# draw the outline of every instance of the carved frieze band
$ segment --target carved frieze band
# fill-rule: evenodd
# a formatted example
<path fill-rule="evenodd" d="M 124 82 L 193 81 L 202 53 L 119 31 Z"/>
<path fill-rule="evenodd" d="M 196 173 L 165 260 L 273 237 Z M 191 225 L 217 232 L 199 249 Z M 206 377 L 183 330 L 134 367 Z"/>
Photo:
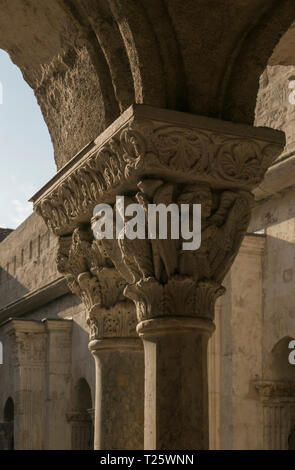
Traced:
<path fill-rule="evenodd" d="M 52 231 L 60 237 L 58 268 L 66 277 L 70 287 L 85 303 L 92 340 L 106 335 L 133 336 L 132 301 L 136 305 L 137 321 L 166 315 L 195 316 L 213 318 L 215 299 L 224 292 L 221 282 L 228 271 L 239 249 L 249 223 L 252 200 L 251 190 L 260 183 L 267 169 L 284 147 L 284 138 L 281 132 L 250 127 L 153 108 L 135 106 L 126 111 L 95 143 L 91 151 L 76 158 L 46 187 L 34 197 L 35 208 Z M 90 225 L 94 207 L 102 201 L 111 204 L 115 210 L 116 195 L 124 195 L 127 203 L 139 203 L 146 213 L 148 204 L 189 204 L 201 204 L 201 247 L 197 250 L 183 250 L 181 238 L 175 240 L 171 235 L 166 239 L 129 239 L 123 236 L 109 240 L 94 240 Z"/>
<path fill-rule="evenodd" d="M 120 194 L 126 189 L 135 189 L 138 179 L 147 175 L 155 175 L 180 182 L 195 181 L 209 183 L 212 187 L 223 188 L 239 188 L 250 190 L 261 182 L 268 167 L 279 154 L 284 146 L 277 143 L 209 130 L 183 127 L 156 121 L 138 120 L 134 118 L 122 127 L 107 141 L 93 150 L 77 164 L 42 198 L 36 202 L 35 208 L 50 228 L 58 235 L 71 232 L 76 223 L 89 219 L 94 206 L 100 202 L 107 202 L 113 200 L 115 194 Z"/>

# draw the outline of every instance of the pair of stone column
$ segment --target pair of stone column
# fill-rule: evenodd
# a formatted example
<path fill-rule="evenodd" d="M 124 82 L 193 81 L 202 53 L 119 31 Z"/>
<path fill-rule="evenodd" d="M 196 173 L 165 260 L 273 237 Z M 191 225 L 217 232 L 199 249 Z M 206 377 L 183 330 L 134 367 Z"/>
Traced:
<path fill-rule="evenodd" d="M 90 346 L 97 364 L 95 438 L 97 449 L 126 448 L 141 448 L 144 428 L 144 449 L 208 449 L 207 343 L 214 329 L 214 306 L 216 298 L 224 292 L 221 283 L 237 254 L 249 222 L 252 200 L 251 190 L 261 182 L 268 167 L 280 153 L 285 142 L 282 133 L 266 129 L 259 129 L 141 105 L 131 107 L 97 139 L 89 152 L 76 157 L 48 184 L 34 196 L 33 200 L 37 211 L 60 240 L 58 268 L 67 278 L 72 291 L 81 297 L 86 308 L 90 330 Z M 182 239 L 174 240 L 169 226 L 167 239 L 129 239 L 125 237 L 95 240 L 90 226 L 94 207 L 99 203 L 109 203 L 116 212 L 115 195 L 124 195 L 128 203 L 139 203 L 145 212 L 149 204 L 174 204 L 180 209 L 184 203 L 188 205 L 191 225 L 194 204 L 201 204 L 201 247 L 197 250 L 183 250 Z M 127 235 L 124 223 L 121 235 Z"/>
<path fill-rule="evenodd" d="M 69 400 L 68 385 L 70 374 L 70 359 L 72 322 L 64 320 L 52 320 L 48 319 L 41 321 L 16 319 L 12 319 L 2 326 L 3 332 L 6 337 L 9 350 L 9 361 L 8 370 L 11 375 L 12 397 L 15 405 L 13 426 L 14 448 L 18 450 L 35 450 L 58 449 L 67 444 L 67 436 L 65 432 L 66 418 L 64 412 L 66 408 L 65 403 Z"/>

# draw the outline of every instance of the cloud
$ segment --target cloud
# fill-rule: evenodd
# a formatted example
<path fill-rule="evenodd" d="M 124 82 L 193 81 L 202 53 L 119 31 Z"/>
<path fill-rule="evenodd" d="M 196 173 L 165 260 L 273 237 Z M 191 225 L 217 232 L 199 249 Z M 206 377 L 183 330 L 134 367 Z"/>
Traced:
<path fill-rule="evenodd" d="M 12 214 L 10 215 L 10 219 L 12 223 L 13 223 L 15 227 L 19 226 L 32 212 L 32 204 L 30 203 L 24 203 L 18 200 L 13 200 L 11 201 L 12 207 Z"/>

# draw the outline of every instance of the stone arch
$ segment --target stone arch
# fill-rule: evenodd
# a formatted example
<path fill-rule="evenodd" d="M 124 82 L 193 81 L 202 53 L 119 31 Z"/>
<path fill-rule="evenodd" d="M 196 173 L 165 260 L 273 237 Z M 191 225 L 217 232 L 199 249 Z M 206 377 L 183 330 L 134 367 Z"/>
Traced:
<path fill-rule="evenodd" d="M 87 380 L 83 377 L 78 380 L 78 381 L 75 386 L 73 392 L 73 408 L 80 411 L 83 410 L 88 410 L 92 409 L 92 401 L 91 390 Z"/>
<path fill-rule="evenodd" d="M 14 420 L 14 402 L 12 398 L 10 396 L 6 401 L 4 408 L 3 416 L 5 422 L 13 422 Z"/>
<path fill-rule="evenodd" d="M 240 122 L 253 123 L 254 112 L 260 76 L 280 38 L 295 18 L 295 6 L 293 0 L 274 0 L 267 2 L 256 0 L 247 4 L 233 0 L 223 0 L 214 5 L 214 15 L 208 15 L 208 2 L 189 0 L 142 0 L 138 3 L 131 0 L 53 0 L 40 8 L 39 0 L 10 2 L 2 0 L 0 24 L 0 47 L 7 51 L 22 71 L 25 79 L 34 90 L 52 138 L 57 166 L 61 167 L 90 141 L 96 138 L 122 111 L 135 102 L 142 103 Z"/>
<path fill-rule="evenodd" d="M 287 441 L 286 446 L 288 450 L 295 450 L 295 366 L 289 363 L 288 358 L 290 352 L 289 345 L 294 338 L 287 336 L 276 343 L 271 352 L 266 365 L 265 376 L 270 380 L 276 381 L 285 385 L 285 391 L 284 396 L 280 397 L 279 402 L 281 409 L 285 411 L 284 415 L 285 423 L 285 429 Z"/>
<path fill-rule="evenodd" d="M 282 37 L 276 46 L 260 78 L 260 83 L 255 114 L 255 125 L 270 127 L 284 131 L 286 138 L 286 145 L 283 153 L 279 158 L 292 157 L 295 151 L 295 142 L 293 128 L 293 124 L 295 112 L 294 99 L 295 57 L 294 49 L 295 41 L 295 22 L 294 22 Z M 280 177 L 277 177 L 275 182 L 277 191 L 283 189 L 283 185 L 293 185 L 292 175 L 288 178 L 289 167 Z M 262 188 L 266 191 L 266 186 Z"/>
<path fill-rule="evenodd" d="M 267 2 L 262 8 L 257 10 L 250 27 L 241 34 L 240 39 L 237 43 L 233 57 L 232 63 L 229 67 L 230 73 L 228 73 L 229 79 L 225 81 L 223 97 L 223 104 L 221 104 L 221 117 L 226 120 L 231 120 L 237 122 L 252 123 L 254 119 L 256 104 L 256 100 L 259 87 L 259 78 L 269 62 L 271 63 L 274 52 L 279 46 L 281 40 L 295 19 L 295 3 L 289 0 Z"/>
<path fill-rule="evenodd" d="M 289 363 L 288 359 L 290 351 L 289 344 L 294 338 L 289 336 L 285 336 L 278 341 L 274 346 L 268 356 L 265 366 L 264 372 L 264 376 L 265 380 L 276 381 L 294 381 L 295 384 L 295 367 Z"/>
<path fill-rule="evenodd" d="M 72 412 L 69 414 L 71 423 L 71 446 L 72 450 L 92 450 L 94 445 L 93 416 L 92 399 L 90 386 L 85 378 L 80 378 L 73 389 L 72 398 Z"/>
<path fill-rule="evenodd" d="M 286 450 L 294 444 L 295 416 L 295 366 L 290 364 L 288 359 L 290 351 L 289 344 L 292 338 L 287 335 L 278 341 L 269 353 L 265 365 L 263 379 L 259 385 L 262 401 L 263 410 L 264 444 L 264 448 L 270 450 Z"/>

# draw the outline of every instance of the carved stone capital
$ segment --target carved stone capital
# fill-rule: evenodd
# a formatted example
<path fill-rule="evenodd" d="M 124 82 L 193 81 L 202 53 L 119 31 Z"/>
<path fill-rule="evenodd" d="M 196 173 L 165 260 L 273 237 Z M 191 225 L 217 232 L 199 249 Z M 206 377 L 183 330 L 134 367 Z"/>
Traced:
<path fill-rule="evenodd" d="M 89 323 L 94 336 L 105 334 L 104 329 L 97 326 L 96 321 L 103 318 L 102 309 L 111 309 L 119 302 L 123 301 L 122 293 L 135 302 L 138 320 L 170 315 L 173 310 L 173 315 L 213 318 L 214 301 L 223 291 L 221 283 L 236 256 L 249 223 L 252 197 L 251 192 L 262 180 L 266 171 L 283 149 L 285 142 L 284 133 L 264 128 L 258 128 L 141 105 L 137 105 L 130 108 L 102 134 L 95 140 L 90 150 L 86 150 L 77 155 L 43 188 L 32 199 L 35 209 L 54 233 L 60 236 L 60 247 L 58 259 L 59 270 L 67 276 L 71 289 L 81 297 L 87 308 Z M 127 195 L 129 202 L 138 202 L 145 210 L 149 203 L 180 204 L 202 204 L 202 239 L 200 249 L 193 251 L 183 250 L 181 239 L 141 239 L 130 240 L 126 238 L 110 240 L 93 241 L 89 226 L 94 207 L 100 203 L 115 204 L 116 195 Z M 83 229 L 83 223 L 89 228 Z"/>
<path fill-rule="evenodd" d="M 46 359 L 46 334 L 43 323 L 31 320 L 27 321 L 14 319 L 7 322 L 4 327 L 4 331 L 11 343 L 11 361 L 14 366 L 23 366 L 34 367 L 44 363 Z"/>
<path fill-rule="evenodd" d="M 131 107 L 104 132 L 95 141 L 90 151 L 76 155 L 53 179 L 32 198 L 35 209 L 43 218 L 47 225 L 58 235 L 70 234 L 79 223 L 89 221 L 95 206 L 101 202 L 113 202 L 116 194 L 123 194 L 127 191 L 135 191 L 139 180 L 151 176 L 183 183 L 194 183 L 205 182 L 214 188 L 251 190 L 261 182 L 267 169 L 280 153 L 285 145 L 285 141 L 283 132 L 243 125 L 141 105 Z"/>
<path fill-rule="evenodd" d="M 167 239 L 149 238 L 131 240 L 124 236 L 127 230 L 128 221 L 125 217 L 125 224 L 119 238 L 101 240 L 99 243 L 107 257 L 112 260 L 115 267 L 127 284 L 124 290 L 124 295 L 136 303 L 138 321 L 170 315 L 205 317 L 213 319 L 215 299 L 224 292 L 221 282 L 230 268 L 245 235 L 250 218 L 252 197 L 249 192 L 238 190 L 212 190 L 207 183 L 191 184 L 180 184 L 151 179 L 138 182 L 139 191 L 133 196 L 128 196 L 128 202 L 138 201 L 146 211 L 145 221 L 148 226 L 148 205 L 163 203 L 167 206 L 172 203 L 180 209 L 184 202 L 191 210 L 194 204 L 201 204 L 201 246 L 196 250 L 184 250 L 182 234 L 176 240 L 171 237 L 171 225 L 168 226 Z M 189 216 L 193 224 L 193 211 Z M 97 220 L 93 218 L 94 226 Z"/>
<path fill-rule="evenodd" d="M 161 284 L 156 280 L 151 278 L 126 287 L 125 291 L 125 295 L 134 301 L 137 309 L 137 318 L 139 322 L 157 317 L 175 316 L 184 317 L 205 317 L 212 320 L 214 316 L 214 307 L 216 299 L 224 293 L 225 289 L 217 283 L 211 282 L 202 282 L 198 283 L 189 277 L 174 276 L 165 284 Z"/>
<path fill-rule="evenodd" d="M 109 259 L 105 257 L 102 248 L 94 239 L 90 229 L 84 227 L 75 229 L 74 233 L 70 236 L 59 238 L 59 247 L 57 257 L 57 264 L 59 272 L 65 275 L 69 286 L 72 292 L 80 297 L 85 306 L 87 314 L 87 320 L 90 330 L 90 339 L 93 340 L 106 338 L 129 337 L 136 337 L 136 318 L 133 304 L 125 299 L 123 295 L 123 291 L 126 283 L 114 267 Z"/>

